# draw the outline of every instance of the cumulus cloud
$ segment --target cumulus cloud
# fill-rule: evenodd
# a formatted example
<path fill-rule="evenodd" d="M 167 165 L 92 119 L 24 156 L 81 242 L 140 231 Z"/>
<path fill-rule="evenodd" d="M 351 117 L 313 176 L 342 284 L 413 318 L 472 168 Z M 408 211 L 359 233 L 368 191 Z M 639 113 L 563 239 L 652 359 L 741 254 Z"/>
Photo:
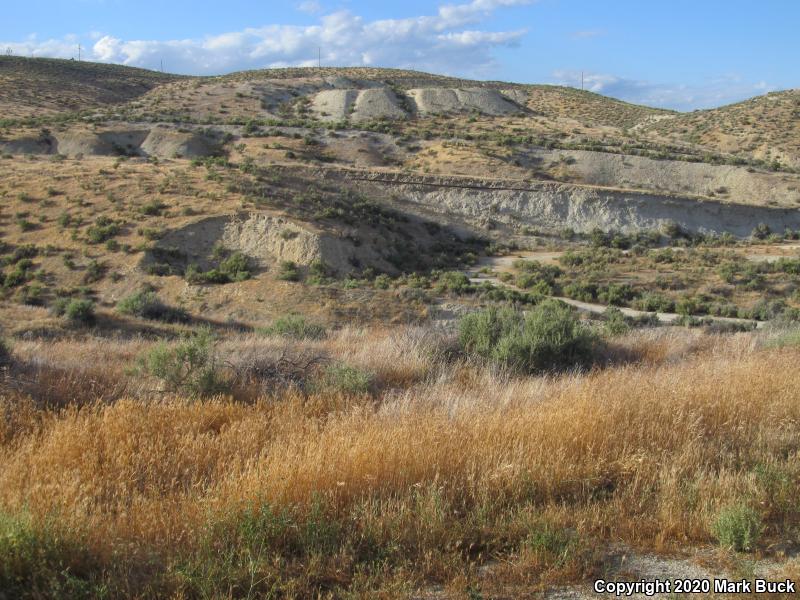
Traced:
<path fill-rule="evenodd" d="M 488 73 L 495 65 L 492 52 L 495 47 L 515 45 L 524 34 L 525 30 L 507 31 L 489 31 L 467 27 L 483 22 L 499 9 L 531 3 L 536 0 L 472 0 L 466 3 L 441 5 L 435 14 L 399 19 L 367 20 L 347 10 L 321 15 L 314 24 L 303 26 L 274 24 L 197 38 L 177 40 L 124 40 L 109 34 L 95 37 L 94 44 L 83 53 L 86 59 L 156 69 L 163 59 L 165 69 L 172 72 L 192 74 L 217 74 L 235 70 L 271 67 L 316 65 L 319 48 L 323 66 L 350 66 L 365 65 L 410 68 L 453 74 L 478 76 Z M 76 55 L 76 44 L 67 39 L 39 41 L 34 38 L 21 43 L 0 45 L 10 47 L 15 54 L 69 58 Z M 298 9 L 313 12 L 320 8 L 319 2 L 298 3 Z"/>
<path fill-rule="evenodd" d="M 633 103 L 684 111 L 715 107 L 740 101 L 757 95 L 777 89 L 763 81 L 752 83 L 744 81 L 736 74 L 717 77 L 695 85 L 658 83 L 599 73 L 583 73 L 583 83 L 586 90 L 621 99 Z M 553 73 L 553 83 L 575 87 L 581 87 L 581 71 L 558 70 Z"/>
<path fill-rule="evenodd" d="M 321 3 L 315 0 L 308 0 L 299 3 L 295 6 L 300 11 L 309 14 L 318 14 L 324 11 L 323 10 Z"/>

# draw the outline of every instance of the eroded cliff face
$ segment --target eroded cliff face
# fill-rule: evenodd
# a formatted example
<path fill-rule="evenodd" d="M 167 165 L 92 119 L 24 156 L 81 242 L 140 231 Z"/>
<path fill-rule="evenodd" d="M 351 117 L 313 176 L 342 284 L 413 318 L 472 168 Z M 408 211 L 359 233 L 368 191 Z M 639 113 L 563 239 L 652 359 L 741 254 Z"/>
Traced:
<path fill-rule="evenodd" d="M 391 173 L 370 173 L 365 172 L 328 172 L 320 175 L 329 178 L 340 178 L 363 181 L 365 185 L 384 188 L 382 192 L 413 208 L 467 220 L 478 225 L 486 224 L 487 219 L 514 227 L 527 226 L 554 232 L 569 228 L 579 232 L 588 232 L 595 228 L 625 232 L 658 229 L 675 223 L 686 231 L 721 234 L 727 232 L 739 237 L 748 237 L 755 226 L 764 222 L 772 231 L 783 232 L 785 228 L 800 229 L 800 210 L 753 206 L 670 195 L 557 183 L 531 183 L 451 177 L 421 176 Z"/>

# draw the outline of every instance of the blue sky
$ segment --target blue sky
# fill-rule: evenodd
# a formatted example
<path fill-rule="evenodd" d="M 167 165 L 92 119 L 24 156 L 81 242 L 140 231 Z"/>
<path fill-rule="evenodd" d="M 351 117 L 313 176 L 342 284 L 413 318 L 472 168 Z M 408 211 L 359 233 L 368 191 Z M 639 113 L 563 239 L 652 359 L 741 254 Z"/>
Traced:
<path fill-rule="evenodd" d="M 226 1 L 146 0 L 30 0 L 4 3 L 0 24 L 0 47 L 19 55 L 74 57 L 79 43 L 86 59 L 153 68 L 188 74 L 220 74 L 242 69 L 315 64 L 320 47 L 324 66 L 366 65 L 409 68 L 481 79 L 497 79 L 527 83 L 554 83 L 580 86 L 581 71 L 588 89 L 634 102 L 683 110 L 717 106 L 774 90 L 800 87 L 800 37 L 796 32 L 800 19 L 800 3 L 793 0 L 675 0 L 656 2 L 644 0 L 456 0 L 446 2 L 337 0 Z"/>

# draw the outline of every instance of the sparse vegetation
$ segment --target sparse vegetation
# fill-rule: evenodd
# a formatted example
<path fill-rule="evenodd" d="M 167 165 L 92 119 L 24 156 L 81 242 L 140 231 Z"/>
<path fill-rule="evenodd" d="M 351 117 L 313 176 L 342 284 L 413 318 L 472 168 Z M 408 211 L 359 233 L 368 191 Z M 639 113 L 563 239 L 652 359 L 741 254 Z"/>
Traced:
<path fill-rule="evenodd" d="M 151 290 L 141 290 L 121 299 L 117 305 L 117 311 L 123 314 L 134 316 L 147 319 L 174 322 L 186 321 L 189 317 L 183 310 L 168 306 Z"/>
<path fill-rule="evenodd" d="M 619 552 L 681 555 L 696 548 L 721 571 L 779 562 L 795 580 L 797 543 L 799 463 L 800 260 L 793 243 L 800 235 L 790 210 L 777 219 L 766 207 L 796 208 L 800 201 L 794 91 L 714 110 L 682 114 L 636 106 L 571 88 L 475 82 L 408 71 L 373 69 L 273 69 L 215 77 L 178 77 L 107 64 L 0 57 L 0 146 L 4 227 L 0 251 L 0 598 L 278 598 L 515 597 L 620 574 Z M 586 198 L 622 195 L 681 204 L 702 196 L 710 223 L 693 223 L 692 212 L 645 216 L 653 230 L 636 230 L 624 214 L 608 216 L 618 230 L 588 228 L 570 216 L 557 223 L 524 204 L 540 191 L 568 199 L 576 183 L 589 187 Z M 379 115 L 384 103 L 352 102 L 342 118 L 319 112 L 318 90 L 340 91 L 333 81 L 353 81 L 414 118 L 364 119 L 364 107 Z M 499 110 L 424 111 L 409 90 L 462 89 Z M 711 233 L 714 202 L 747 203 L 759 205 L 729 233 Z"/>
<path fill-rule="evenodd" d="M 318 324 L 310 322 L 301 315 L 294 314 L 277 319 L 269 326 L 261 329 L 260 332 L 270 336 L 275 335 L 295 339 L 318 339 L 323 338 L 326 334 L 326 329 L 322 326 Z"/>

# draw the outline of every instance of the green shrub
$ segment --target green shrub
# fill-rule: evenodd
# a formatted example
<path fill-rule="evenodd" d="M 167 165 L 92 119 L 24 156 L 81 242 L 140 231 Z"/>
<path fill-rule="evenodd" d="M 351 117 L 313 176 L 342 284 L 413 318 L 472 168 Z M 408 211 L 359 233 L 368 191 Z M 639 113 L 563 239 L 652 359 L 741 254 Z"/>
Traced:
<path fill-rule="evenodd" d="M 33 244 L 24 244 L 14 249 L 12 253 L 2 258 L 2 263 L 5 265 L 14 265 L 25 259 L 31 259 L 37 256 L 40 250 Z M 31 265 L 30 262 L 25 264 Z"/>
<path fill-rule="evenodd" d="M 314 260 L 309 266 L 309 273 L 308 282 L 315 285 L 322 285 L 329 282 L 332 275 L 332 270 L 323 260 Z"/>
<path fill-rule="evenodd" d="M 771 231 L 770 227 L 764 223 L 760 223 L 751 231 L 751 237 L 761 240 L 766 238 L 770 235 Z"/>
<path fill-rule="evenodd" d="M 598 287 L 597 283 L 579 282 L 573 282 L 563 287 L 563 294 L 567 297 L 586 302 L 591 302 L 597 299 Z"/>
<path fill-rule="evenodd" d="M 117 305 L 117 311 L 123 314 L 154 320 L 170 322 L 179 322 L 186 321 L 188 317 L 185 311 L 167 305 L 158 298 L 154 291 L 150 290 L 140 290 L 120 300 Z"/>
<path fill-rule="evenodd" d="M 87 266 L 83 278 L 84 283 L 91 283 L 99 281 L 104 277 L 107 268 L 105 264 L 99 262 L 95 259 L 92 259 Z"/>
<path fill-rule="evenodd" d="M 319 392 L 340 393 L 354 395 L 361 395 L 369 392 L 373 379 L 373 375 L 367 372 L 342 363 L 336 363 L 327 366 L 320 374 L 312 385 L 312 389 Z"/>
<path fill-rule="evenodd" d="M 94 308 L 94 303 L 88 299 L 77 299 L 59 298 L 51 307 L 51 312 L 56 316 L 64 316 L 70 321 L 76 324 L 89 324 L 93 322 L 95 317 Z"/>
<path fill-rule="evenodd" d="M 34 283 L 29 286 L 23 286 L 18 293 L 18 300 L 24 304 L 34 306 L 39 306 L 43 305 L 44 289 L 39 283 Z"/>
<path fill-rule="evenodd" d="M 470 281 L 465 273 L 457 271 L 447 271 L 439 275 L 436 284 L 437 291 L 442 292 L 448 292 L 456 294 L 463 294 L 469 291 L 470 287 Z"/>
<path fill-rule="evenodd" d="M 207 329 L 202 329 L 186 337 L 177 343 L 171 344 L 162 341 L 138 358 L 139 370 L 160 380 L 168 391 L 184 393 L 194 396 L 203 396 L 221 392 L 224 388 L 223 380 L 217 366 L 214 341 L 211 331 Z"/>
<path fill-rule="evenodd" d="M 189 265 L 184 273 L 185 279 L 191 283 L 198 284 L 204 283 L 211 284 L 223 284 L 242 281 L 250 278 L 249 261 L 245 255 L 239 252 L 235 252 L 220 262 L 219 266 L 206 271 L 202 271 L 195 265 Z"/>
<path fill-rule="evenodd" d="M 240 252 L 235 252 L 228 257 L 220 262 L 219 269 L 221 272 L 228 276 L 231 281 L 242 281 L 250 278 L 251 274 L 248 258 Z"/>
<path fill-rule="evenodd" d="M 30 259 L 25 258 L 16 262 L 13 269 L 4 275 L 3 280 L 3 286 L 6 288 L 13 288 L 23 284 L 31 279 L 32 275 L 30 270 L 33 264 Z"/>
<path fill-rule="evenodd" d="M 90 243 L 97 244 L 107 241 L 114 237 L 119 233 L 120 229 L 119 225 L 106 216 L 99 216 L 96 220 L 94 225 L 90 226 L 87 230 L 87 238 Z"/>
<path fill-rule="evenodd" d="M 598 289 L 598 298 L 600 302 L 614 306 L 622 306 L 626 304 L 636 296 L 635 290 L 628 284 L 621 284 L 611 283 L 606 286 Z"/>
<path fill-rule="evenodd" d="M 277 276 L 278 279 L 286 281 L 299 281 L 300 277 L 300 273 L 296 264 L 291 261 L 282 261 L 279 266 L 279 270 Z"/>
<path fill-rule="evenodd" d="M 622 335 L 630 331 L 630 326 L 621 310 L 614 307 L 609 307 L 603 314 L 603 326 L 608 335 L 613 336 Z"/>
<path fill-rule="evenodd" d="M 143 215 L 150 216 L 160 216 L 166 206 L 166 205 L 160 201 L 155 199 L 148 202 L 140 207 L 140 211 Z"/>
<path fill-rule="evenodd" d="M 377 289 L 381 289 L 385 290 L 390 288 L 392 280 L 388 275 L 384 274 L 380 274 L 375 277 L 374 282 L 374 287 Z"/>
<path fill-rule="evenodd" d="M 751 507 L 743 503 L 739 503 L 727 506 L 720 510 L 712 524 L 712 533 L 723 547 L 737 551 L 749 551 L 753 548 L 761 534 L 763 528 L 761 515 Z"/>
<path fill-rule="evenodd" d="M 320 339 L 326 336 L 326 331 L 324 327 L 320 325 L 308 322 L 302 315 L 293 314 L 277 319 L 268 327 L 263 328 L 259 330 L 263 335 L 280 336 L 295 339 Z"/>
<path fill-rule="evenodd" d="M 28 232 L 33 230 L 37 228 L 37 225 L 25 218 L 17 218 L 17 224 L 22 232 Z"/>
<path fill-rule="evenodd" d="M 518 371 L 533 373 L 583 366 L 591 363 L 597 340 L 594 334 L 580 323 L 571 309 L 558 300 L 545 300 L 525 314 L 510 308 L 492 308 L 465 316 L 459 324 L 459 342 L 464 351 Z"/>
<path fill-rule="evenodd" d="M 649 312 L 673 312 L 675 309 L 675 304 L 673 300 L 662 294 L 655 292 L 647 292 L 633 302 L 634 307 L 638 310 Z"/>

